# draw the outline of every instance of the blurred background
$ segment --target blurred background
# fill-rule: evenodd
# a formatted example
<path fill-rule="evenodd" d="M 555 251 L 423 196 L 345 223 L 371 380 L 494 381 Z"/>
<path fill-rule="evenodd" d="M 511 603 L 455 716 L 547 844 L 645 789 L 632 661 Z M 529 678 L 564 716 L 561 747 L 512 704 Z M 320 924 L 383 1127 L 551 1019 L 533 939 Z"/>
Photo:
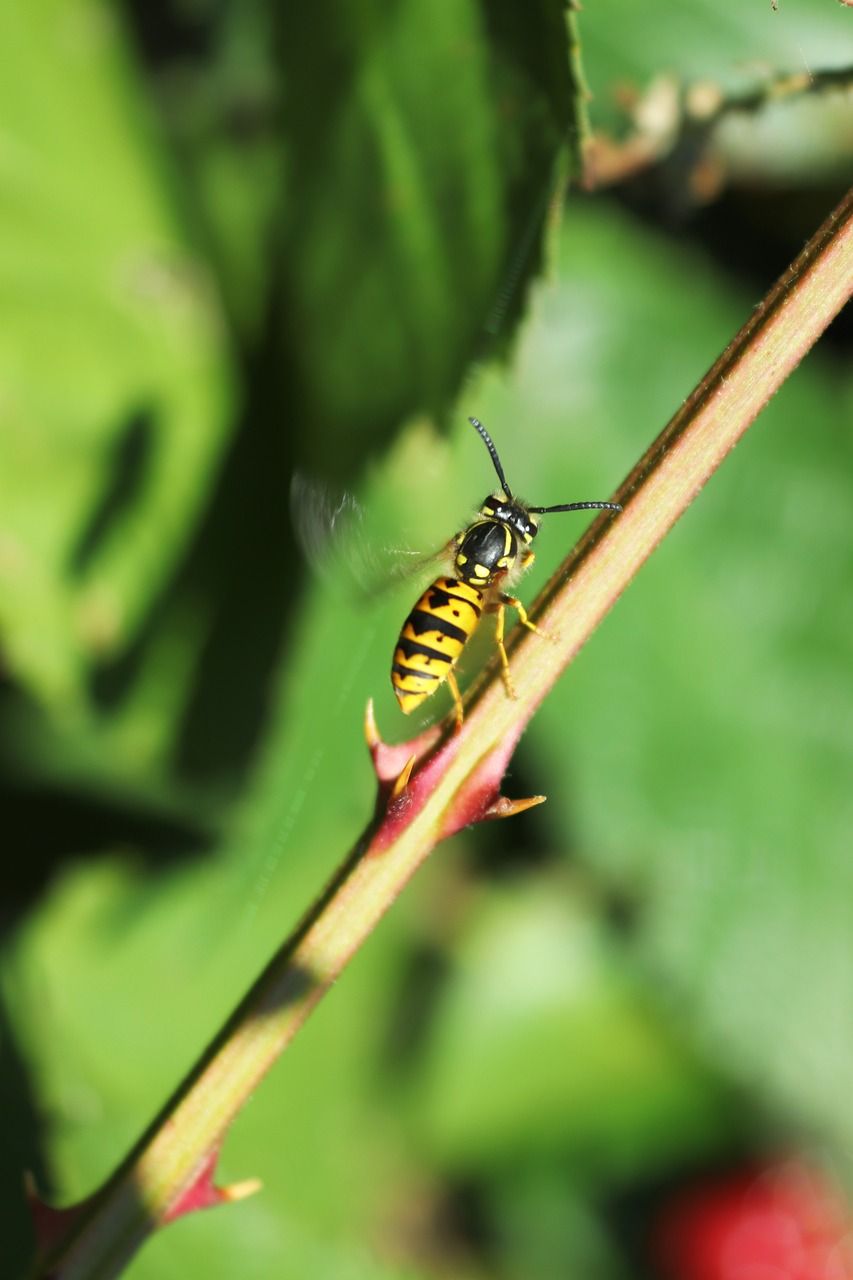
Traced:
<path fill-rule="evenodd" d="M 305 565 L 289 517 L 293 469 L 359 496 L 376 539 L 431 550 L 467 520 L 494 480 L 466 414 L 481 416 L 497 440 L 512 485 L 539 504 L 606 498 L 843 193 L 852 169 L 851 10 L 831 0 L 592 4 L 570 17 L 560 0 L 365 0 L 282 6 L 270 0 L 41 0 L 0 8 L 0 742 L 3 850 L 0 1178 L 4 1274 L 17 1274 L 32 1248 L 21 1183 L 26 1168 L 59 1204 L 87 1195 L 110 1173 L 353 842 L 372 810 L 373 784 L 360 724 L 368 696 L 389 741 L 410 733 L 389 689 L 390 651 L 418 586 L 354 601 Z M 262 1177 L 264 1192 L 236 1208 L 187 1217 L 149 1243 L 128 1270 L 135 1280 L 194 1276 L 331 1280 L 633 1280 L 844 1280 L 853 1214 L 853 435 L 850 329 L 843 316 L 786 385 L 612 613 L 531 724 L 513 762 L 508 794 L 548 793 L 548 804 L 510 822 L 463 833 L 438 849 L 236 1123 L 223 1152 L 221 1180 Z M 547 521 L 522 596 L 530 600 L 584 527 L 581 515 Z"/>

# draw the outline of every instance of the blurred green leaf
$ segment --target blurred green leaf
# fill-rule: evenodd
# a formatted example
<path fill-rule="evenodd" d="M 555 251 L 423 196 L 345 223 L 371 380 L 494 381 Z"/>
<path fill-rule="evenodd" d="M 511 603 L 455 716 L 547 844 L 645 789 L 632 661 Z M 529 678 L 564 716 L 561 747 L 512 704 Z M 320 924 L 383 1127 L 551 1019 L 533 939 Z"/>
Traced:
<path fill-rule="evenodd" d="M 495 890 L 472 912 L 432 1034 L 414 1097 L 414 1125 L 434 1158 L 453 1167 L 478 1168 L 490 1175 L 542 1155 L 578 1165 L 578 1180 L 595 1181 L 654 1166 L 656 1161 L 694 1153 L 723 1131 L 724 1097 L 667 1031 L 607 943 L 590 905 L 567 879 Z"/>
<path fill-rule="evenodd" d="M 536 1161 L 526 1165 L 522 1161 L 502 1170 L 493 1191 L 493 1222 L 508 1275 L 519 1280 L 552 1280 L 557 1276 L 583 1276 L 585 1280 L 629 1280 L 636 1273 L 627 1264 L 609 1232 L 605 1216 L 597 1212 L 572 1183 L 571 1172 L 560 1162 Z"/>
<path fill-rule="evenodd" d="M 211 5 L 196 29 L 203 31 L 204 58 L 192 42 L 158 42 L 157 73 L 153 83 L 165 128 L 173 142 L 204 233 L 231 322 L 241 341 L 248 347 L 260 340 L 271 296 L 270 243 L 283 198 L 280 124 L 282 87 L 276 64 L 275 39 L 276 6 L 268 0 L 243 0 L 239 5 Z"/>
<path fill-rule="evenodd" d="M 617 127 L 622 119 L 615 90 L 629 86 L 642 89 L 656 76 L 673 73 L 682 81 L 711 80 L 728 93 L 750 90 L 765 76 L 782 71 L 796 72 L 850 64 L 850 15 L 839 5 L 816 0 L 782 1 L 774 12 L 770 2 L 721 6 L 712 0 L 696 0 L 688 6 L 673 0 L 656 3 L 652 11 L 638 7 L 630 0 L 615 0 L 604 10 L 591 6 L 582 13 L 582 48 L 587 76 L 594 95 L 591 112 L 594 127 Z"/>
<path fill-rule="evenodd" d="M 678 220 L 702 201 L 708 183 L 741 186 L 751 197 L 738 212 L 745 239 L 755 236 L 748 222 L 773 224 L 776 237 L 787 223 L 795 227 L 791 237 L 805 238 L 808 215 L 802 208 L 752 207 L 756 191 L 837 184 L 842 191 L 849 179 L 853 148 L 850 126 L 849 89 L 796 94 L 776 100 L 769 88 L 774 77 L 850 68 L 849 11 L 823 0 L 800 0 L 773 8 L 770 1 L 722 7 L 707 0 L 685 6 L 672 0 L 654 5 L 654 16 L 625 0 L 603 8 L 592 7 L 582 13 L 582 49 L 593 96 L 589 110 L 594 128 L 620 136 L 629 131 L 629 122 L 661 142 L 677 124 L 680 92 L 690 84 L 732 100 L 766 89 L 769 98 L 757 111 L 727 115 L 700 149 L 696 122 L 654 179 L 667 217 Z M 689 177 L 706 150 L 706 175 Z"/>
<path fill-rule="evenodd" d="M 400 6 L 381 0 L 360 0 L 359 5 L 339 4 L 326 12 L 325 41 L 317 42 L 314 14 L 294 6 L 281 10 L 281 54 L 286 93 L 288 207 L 282 240 L 284 309 L 281 335 L 291 396 L 296 381 L 304 454 L 312 465 L 343 474 L 362 458 L 365 445 L 413 411 L 445 409 L 485 329 L 518 314 L 519 292 L 537 266 L 542 225 L 555 182 L 555 162 L 577 120 L 562 0 L 538 0 L 522 9 L 508 0 L 486 4 L 478 0 L 438 7 L 424 0 Z"/>
<path fill-rule="evenodd" d="M 143 108 L 114 10 L 94 0 L 70 0 L 62 4 L 5 7 L 0 23 L 4 71 L 0 87 L 3 140 L 0 149 L 0 231 L 2 430 L 0 434 L 0 620 L 5 665 L 44 699 L 65 710 L 80 703 L 91 665 L 127 646 L 185 549 L 220 456 L 231 409 L 231 376 L 218 303 L 203 263 L 190 251 L 178 211 L 179 197 Z"/>

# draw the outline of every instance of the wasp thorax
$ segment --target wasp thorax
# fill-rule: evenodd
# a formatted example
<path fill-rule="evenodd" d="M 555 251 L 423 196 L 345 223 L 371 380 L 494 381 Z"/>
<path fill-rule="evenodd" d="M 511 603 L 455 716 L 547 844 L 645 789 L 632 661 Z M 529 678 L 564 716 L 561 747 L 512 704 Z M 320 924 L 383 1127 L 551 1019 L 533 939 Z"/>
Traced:
<path fill-rule="evenodd" d="M 479 517 L 461 536 L 455 559 L 455 571 L 462 581 L 482 587 L 490 584 L 496 575 L 508 572 L 514 565 L 522 549 L 528 546 L 537 531 L 538 527 L 522 506 L 501 494 L 490 496 L 482 505 Z"/>

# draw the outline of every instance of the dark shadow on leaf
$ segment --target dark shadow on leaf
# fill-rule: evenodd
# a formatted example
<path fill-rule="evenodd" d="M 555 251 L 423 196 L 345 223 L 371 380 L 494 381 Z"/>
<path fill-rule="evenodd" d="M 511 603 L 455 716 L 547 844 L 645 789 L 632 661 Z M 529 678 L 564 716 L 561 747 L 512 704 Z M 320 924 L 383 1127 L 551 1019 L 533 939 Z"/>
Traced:
<path fill-rule="evenodd" d="M 146 481 L 153 449 L 155 421 L 153 411 L 148 408 L 138 410 L 118 434 L 113 446 L 112 455 L 106 462 L 103 491 L 70 553 L 67 567 L 72 576 L 79 577 L 84 574 L 106 539 L 120 525 L 122 518 L 138 500 Z"/>
<path fill-rule="evenodd" d="M 574 843 L 567 831 L 567 824 L 557 822 L 549 815 L 547 803 L 520 814 L 511 821 L 494 821 L 480 827 L 471 860 L 473 871 L 490 879 L 505 878 L 544 870 L 550 866 L 563 864 L 574 853 Z M 509 797 L 532 795 L 542 791 L 542 776 L 536 761 L 522 741 L 514 755 L 503 785 L 503 790 Z"/>
<path fill-rule="evenodd" d="M 423 945 L 412 949 L 404 968 L 389 1015 L 383 1046 L 383 1065 L 395 1076 L 417 1066 L 432 1033 L 435 1014 L 445 993 L 451 973 L 451 963 L 446 951 L 435 945 Z"/>
<path fill-rule="evenodd" d="M 44 1194 L 49 1193 L 51 1183 L 42 1153 L 44 1144 L 41 1134 L 45 1119 L 39 1116 L 21 1052 L 15 1040 L 4 1003 L 0 1003 L 0 1113 L 3 1117 L 3 1138 L 0 1148 L 0 1232 L 2 1236 L 3 1273 L 7 1275 L 16 1275 L 22 1272 L 32 1251 L 33 1239 L 25 1207 L 24 1174 L 29 1171 Z"/>
<path fill-rule="evenodd" d="M 121 653 L 92 669 L 89 686 L 96 706 L 106 714 L 117 712 L 134 687 L 153 640 L 171 625 L 171 610 L 185 600 L 195 601 L 205 621 L 173 739 L 173 768 L 182 779 L 201 786 L 211 784 L 227 792 L 236 789 L 249 766 L 267 723 L 273 679 L 278 668 L 291 614 L 299 602 L 299 571 L 289 514 L 288 489 L 298 450 L 297 434 L 289 428 L 289 409 L 282 405 L 276 390 L 280 370 L 272 371 L 270 350 L 266 347 L 246 362 L 245 379 L 250 396 L 193 541 L 131 642 Z"/>
<path fill-rule="evenodd" d="M 93 777 L 88 785 L 75 776 L 63 778 L 60 763 L 69 747 L 63 739 L 52 734 L 50 723 L 39 707 L 11 684 L 0 681 L 0 808 L 5 856 L 0 881 L 0 940 L 15 928 L 65 862 L 82 856 L 114 856 L 117 850 L 129 851 L 136 862 L 153 867 L 167 867 L 184 858 L 204 853 L 214 841 L 213 822 L 170 795 L 123 790 Z"/>
<path fill-rule="evenodd" d="M 56 786 L 1 781 L 0 786 L 0 812 L 3 816 L 5 847 L 12 856 L 5 866 L 0 936 L 37 900 L 60 864 L 74 857 L 114 856 L 117 849 L 131 849 L 137 861 L 163 868 L 210 848 L 214 837 L 181 816 L 153 810 L 147 811 L 113 797 L 95 796 Z"/>

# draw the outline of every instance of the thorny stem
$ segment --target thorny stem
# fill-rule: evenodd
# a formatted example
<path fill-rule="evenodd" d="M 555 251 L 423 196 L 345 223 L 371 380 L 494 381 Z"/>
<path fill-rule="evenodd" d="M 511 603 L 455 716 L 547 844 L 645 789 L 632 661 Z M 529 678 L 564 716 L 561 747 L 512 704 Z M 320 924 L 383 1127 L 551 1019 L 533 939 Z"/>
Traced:
<path fill-rule="evenodd" d="M 683 85 L 671 77 L 656 79 L 630 110 L 635 126 L 625 139 L 616 143 L 604 133 L 594 135 L 586 141 L 583 186 L 589 190 L 598 190 L 624 182 L 656 165 L 686 163 L 689 169 L 695 169 L 706 152 L 719 125 L 729 116 L 757 114 L 772 104 L 800 97 L 850 93 L 853 88 L 853 65 L 843 67 L 780 73 L 768 78 L 753 89 L 728 96 L 713 82 L 699 81 Z"/>
<path fill-rule="evenodd" d="M 325 891 L 272 961 L 169 1103 L 104 1187 L 82 1205 L 56 1212 L 34 1203 L 42 1245 L 34 1277 L 115 1277 L 148 1235 L 183 1212 L 248 1193 L 248 1184 L 218 1192 L 211 1181 L 219 1149 L 234 1116 L 437 842 L 467 822 L 513 812 L 534 801 L 510 802 L 499 796 L 500 781 L 520 732 L 544 696 L 643 563 L 853 292 L 853 195 L 851 191 L 785 273 L 615 494 L 625 512 L 597 519 L 542 594 L 533 615 L 556 640 L 552 645 L 522 634 L 513 648 L 513 675 L 519 698 L 509 701 L 494 668 L 485 673 L 470 699 L 464 728 L 391 748 L 370 737 L 381 788 L 376 818 Z"/>
<path fill-rule="evenodd" d="M 731 113 L 752 113 L 771 103 L 798 96 L 818 95 L 840 91 L 849 91 L 853 86 L 853 66 L 782 73 L 777 74 L 755 89 L 726 98 L 721 98 L 713 113 L 715 119 Z"/>

